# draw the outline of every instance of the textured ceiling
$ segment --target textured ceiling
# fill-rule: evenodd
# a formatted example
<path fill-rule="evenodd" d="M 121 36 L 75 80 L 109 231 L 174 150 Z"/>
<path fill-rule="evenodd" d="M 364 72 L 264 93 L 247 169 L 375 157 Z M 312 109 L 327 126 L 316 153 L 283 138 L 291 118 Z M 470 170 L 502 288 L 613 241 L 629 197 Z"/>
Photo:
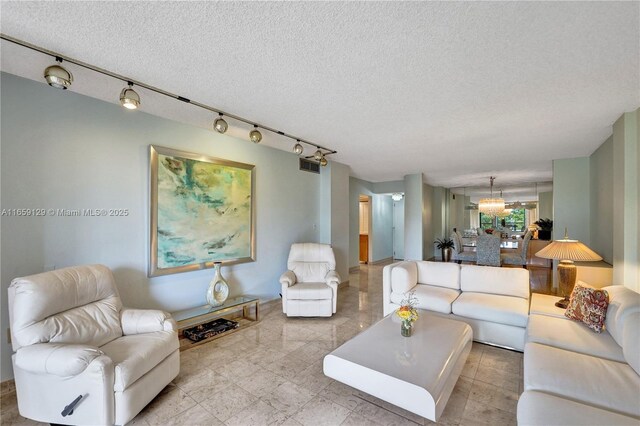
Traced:
<path fill-rule="evenodd" d="M 472 2 L 109 2 L 1 2 L 0 25 L 4 33 L 277 128 L 340 151 L 334 158 L 351 166 L 352 175 L 372 181 L 396 180 L 409 173 L 423 172 L 428 183 L 450 187 L 484 185 L 493 174 L 502 185 L 551 180 L 551 159 L 590 155 L 611 133 L 611 123 L 624 112 L 640 107 L 639 2 Z M 201 126 L 210 126 L 210 115 L 182 103 L 164 100 L 141 90 L 144 111 Z M 2 70 L 40 80 L 43 67 L 52 60 L 2 42 Z M 76 78 L 72 90 L 115 103 L 121 83 L 73 68 Z M 269 135 L 265 144 L 289 150 L 292 143 Z M 232 131 L 245 138 L 244 127 Z"/>

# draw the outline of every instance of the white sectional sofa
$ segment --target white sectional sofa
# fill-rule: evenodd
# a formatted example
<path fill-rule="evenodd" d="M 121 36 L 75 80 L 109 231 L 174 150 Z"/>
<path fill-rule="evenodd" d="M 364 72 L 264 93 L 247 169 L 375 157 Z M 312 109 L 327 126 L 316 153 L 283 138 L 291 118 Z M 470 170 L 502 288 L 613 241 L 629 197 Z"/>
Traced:
<path fill-rule="evenodd" d="M 584 325 L 564 317 L 564 310 L 553 306 L 556 297 L 535 294 L 532 299 L 531 310 L 524 354 L 524 393 L 519 397 L 517 417 L 519 425 L 576 425 L 580 424 L 599 425 L 640 425 L 640 295 L 622 286 L 603 287 L 609 292 L 610 302 L 605 321 L 606 330 L 598 335 Z"/>
<path fill-rule="evenodd" d="M 523 351 L 525 342 L 525 334 L 529 313 L 529 271 L 524 269 L 491 267 L 424 261 L 404 261 L 385 266 L 383 270 L 383 310 L 385 316 L 397 309 L 408 291 L 414 291 L 418 301 L 417 307 L 468 323 L 473 329 L 474 340 Z"/>

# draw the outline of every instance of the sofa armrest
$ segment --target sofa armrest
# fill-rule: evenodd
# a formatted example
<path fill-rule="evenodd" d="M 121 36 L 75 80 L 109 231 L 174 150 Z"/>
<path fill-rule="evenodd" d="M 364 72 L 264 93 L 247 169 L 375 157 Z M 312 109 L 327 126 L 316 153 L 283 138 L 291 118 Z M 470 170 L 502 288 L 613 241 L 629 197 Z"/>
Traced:
<path fill-rule="evenodd" d="M 104 354 L 101 350 L 96 347 L 86 345 L 72 344 L 48 343 L 41 343 L 20 348 L 16 353 L 15 358 L 16 366 L 23 370 L 37 374 L 49 374 L 64 377 L 68 377 L 75 376 L 82 373 L 92 362 Z"/>
<path fill-rule="evenodd" d="M 296 282 L 296 277 L 292 270 L 286 270 L 281 276 L 279 280 L 282 285 L 287 285 L 287 287 L 294 285 Z"/>
<path fill-rule="evenodd" d="M 334 270 L 329 270 L 325 278 L 327 285 L 329 285 L 332 283 L 336 283 L 334 284 L 339 285 L 341 281 L 341 278 L 339 274 Z"/>
<path fill-rule="evenodd" d="M 177 331 L 177 326 L 170 314 L 159 310 L 143 309 L 130 309 L 124 308 L 121 312 L 121 324 L 124 335 L 131 335 L 162 331 Z"/>

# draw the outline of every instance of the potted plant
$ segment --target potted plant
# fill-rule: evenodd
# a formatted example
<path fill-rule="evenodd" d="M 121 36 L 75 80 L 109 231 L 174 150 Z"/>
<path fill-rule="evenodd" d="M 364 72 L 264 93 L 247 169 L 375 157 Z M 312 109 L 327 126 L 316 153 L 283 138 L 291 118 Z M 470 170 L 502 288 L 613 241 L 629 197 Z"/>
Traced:
<path fill-rule="evenodd" d="M 540 229 L 538 231 L 538 240 L 551 240 L 551 234 L 553 227 L 553 220 L 548 218 L 540 219 L 533 224 L 537 225 Z"/>
<path fill-rule="evenodd" d="M 441 256 L 443 262 L 449 262 L 451 258 L 451 252 L 454 245 L 453 240 L 445 237 L 443 238 L 436 239 L 435 243 L 437 248 L 441 250 Z"/>

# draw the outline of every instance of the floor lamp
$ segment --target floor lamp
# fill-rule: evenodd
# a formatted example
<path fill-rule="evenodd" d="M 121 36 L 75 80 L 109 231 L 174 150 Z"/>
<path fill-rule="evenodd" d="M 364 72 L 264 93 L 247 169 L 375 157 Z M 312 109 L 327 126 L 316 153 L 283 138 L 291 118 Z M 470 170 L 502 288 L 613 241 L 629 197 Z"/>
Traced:
<path fill-rule="evenodd" d="M 569 239 L 566 228 L 564 239 L 554 241 L 535 254 L 535 256 L 546 259 L 559 260 L 558 268 L 559 284 L 559 294 L 564 298 L 555 303 L 555 306 L 566 309 L 569 302 L 569 297 L 573 290 L 576 281 L 577 271 L 574 261 L 599 261 L 603 258 L 578 240 L 573 240 Z"/>

